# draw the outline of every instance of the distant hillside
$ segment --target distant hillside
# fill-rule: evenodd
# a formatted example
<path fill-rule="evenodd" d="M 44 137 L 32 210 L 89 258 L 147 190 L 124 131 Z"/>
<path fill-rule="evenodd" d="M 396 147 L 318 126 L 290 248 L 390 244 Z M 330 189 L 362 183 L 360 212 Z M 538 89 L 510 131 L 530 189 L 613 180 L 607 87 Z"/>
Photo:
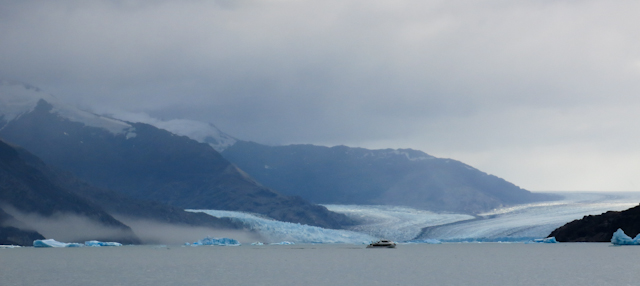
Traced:
<path fill-rule="evenodd" d="M 114 237 L 100 237 L 97 233 L 92 239 L 115 239 L 128 243 L 139 243 L 139 239 L 134 234 L 130 228 L 111 216 L 99 206 L 53 183 L 41 172 L 25 162 L 14 148 L 0 141 L 0 206 L 2 210 L 4 227 L 15 227 L 25 229 L 19 224 L 26 224 L 27 230 L 30 223 L 15 220 L 13 216 L 6 213 L 10 210 L 17 211 L 23 214 L 35 214 L 41 217 L 52 217 L 68 215 L 85 218 L 95 224 L 105 228 L 113 229 L 118 235 Z"/>
<path fill-rule="evenodd" d="M 344 215 L 331 212 L 321 206 L 312 204 L 299 197 L 286 196 L 261 185 L 225 159 L 209 145 L 146 124 L 126 122 L 103 117 L 68 107 L 34 88 L 6 83 L 0 86 L 0 102 L 5 101 L 4 106 L 0 106 L 5 115 L 0 122 L 0 136 L 8 141 L 22 146 L 49 164 L 71 172 L 76 176 L 97 187 L 114 190 L 141 200 L 161 202 L 178 208 L 203 209 L 217 209 L 260 213 L 279 220 L 331 228 L 337 228 L 354 223 Z"/>
<path fill-rule="evenodd" d="M 559 197 L 551 195 L 532 193 L 493 175 L 489 175 L 463 163 L 454 160 L 437 158 L 417 150 L 401 149 L 372 150 L 342 146 L 328 147 L 309 145 L 267 146 L 251 142 L 239 141 L 222 151 L 222 155 L 268 187 L 275 188 L 288 195 L 298 195 L 315 203 L 330 204 L 374 204 L 401 205 L 436 211 L 462 212 L 471 214 L 485 211 L 501 206 L 555 199 Z"/>
<path fill-rule="evenodd" d="M 611 211 L 598 215 L 592 215 L 586 216 L 581 219 L 570 222 L 558 228 L 551 233 L 548 237 L 554 237 L 561 242 L 610 242 L 613 234 L 619 227 L 629 236 L 634 237 L 640 233 L 640 205 L 623 211 Z"/>

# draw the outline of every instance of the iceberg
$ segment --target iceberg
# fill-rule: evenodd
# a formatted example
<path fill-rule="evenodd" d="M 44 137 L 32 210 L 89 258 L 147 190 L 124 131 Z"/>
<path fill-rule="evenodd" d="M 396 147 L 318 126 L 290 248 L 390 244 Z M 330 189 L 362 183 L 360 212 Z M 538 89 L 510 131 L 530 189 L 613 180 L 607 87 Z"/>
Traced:
<path fill-rule="evenodd" d="M 534 239 L 530 241 L 526 242 L 527 243 L 559 243 L 556 239 L 555 237 L 548 237 L 546 238 Z"/>
<path fill-rule="evenodd" d="M 230 246 L 241 246 L 240 242 L 234 239 L 228 238 L 217 238 L 207 237 L 203 239 L 202 239 L 191 244 L 193 246 L 209 245 Z"/>
<path fill-rule="evenodd" d="M 90 247 L 95 247 L 112 246 L 122 246 L 122 244 L 117 242 L 104 242 L 93 240 L 89 241 L 85 241 L 84 245 Z"/>
<path fill-rule="evenodd" d="M 74 243 L 69 243 L 59 242 L 53 239 L 47 239 L 43 240 L 34 240 L 33 245 L 34 247 L 47 248 L 54 248 L 73 247 L 82 247 L 83 245 L 84 244 Z"/>
<path fill-rule="evenodd" d="M 629 236 L 625 234 L 623 230 L 619 228 L 616 232 L 614 232 L 612 237 L 611 239 L 611 243 L 615 245 L 640 245 L 640 234 L 639 234 L 634 238 L 633 239 Z"/>

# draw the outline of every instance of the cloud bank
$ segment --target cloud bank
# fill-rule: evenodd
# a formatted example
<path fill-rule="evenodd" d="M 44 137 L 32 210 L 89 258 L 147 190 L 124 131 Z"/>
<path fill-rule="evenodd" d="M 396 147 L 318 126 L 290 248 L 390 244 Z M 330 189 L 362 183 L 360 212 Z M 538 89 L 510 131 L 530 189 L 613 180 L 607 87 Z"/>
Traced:
<path fill-rule="evenodd" d="M 637 149 L 640 99 L 640 56 L 639 3 L 632 1 L 469 1 L 295 0 L 83 1 L 73 0 L 51 1 L 0 1 L 0 77 L 31 83 L 70 103 L 99 112 L 142 112 L 163 120 L 186 119 L 210 122 L 237 138 L 271 144 L 310 143 L 325 145 L 341 144 L 373 148 L 416 148 L 436 156 L 455 158 L 531 190 L 637 190 L 640 183 L 634 179 L 640 168 L 640 153 Z"/>

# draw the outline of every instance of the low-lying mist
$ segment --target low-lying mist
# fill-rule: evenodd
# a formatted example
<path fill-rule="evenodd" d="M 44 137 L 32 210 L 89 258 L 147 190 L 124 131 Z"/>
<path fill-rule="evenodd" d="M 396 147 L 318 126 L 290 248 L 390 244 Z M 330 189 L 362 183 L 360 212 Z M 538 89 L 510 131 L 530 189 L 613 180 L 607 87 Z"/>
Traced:
<path fill-rule="evenodd" d="M 242 243 L 246 243 L 256 241 L 260 241 L 261 237 L 256 233 L 244 230 L 218 229 L 207 227 L 199 227 L 195 226 L 171 224 L 150 220 L 146 220 L 115 215 L 114 217 L 132 228 L 135 234 L 146 244 L 183 244 L 187 242 L 192 243 L 208 236 L 219 238 L 223 237 L 236 239 Z"/>
<path fill-rule="evenodd" d="M 34 213 L 26 213 L 9 206 L 3 206 L 4 211 L 11 215 L 14 219 L 6 221 L 5 225 L 38 232 L 48 239 L 53 239 L 63 242 L 82 242 L 90 240 L 113 241 L 127 244 L 133 241 L 139 241 L 144 244 L 166 244 L 173 245 L 177 244 L 192 243 L 208 236 L 217 238 L 224 237 L 236 239 L 242 243 L 260 241 L 261 237 L 256 233 L 244 230 L 219 229 L 208 227 L 201 227 L 177 224 L 172 224 L 145 219 L 141 219 L 115 215 L 114 217 L 131 228 L 131 230 L 122 228 L 107 226 L 99 222 L 77 214 L 65 213 L 56 213 L 51 216 L 47 217 Z"/>
<path fill-rule="evenodd" d="M 48 217 L 33 213 L 25 213 L 10 207 L 2 208 L 16 219 L 8 222 L 9 225 L 24 229 L 36 231 L 45 237 L 57 240 L 63 242 L 83 242 L 88 240 L 117 241 L 129 241 L 134 238 L 131 231 L 127 229 L 107 226 L 96 221 L 76 214 L 64 213 L 56 213 L 52 216 Z"/>

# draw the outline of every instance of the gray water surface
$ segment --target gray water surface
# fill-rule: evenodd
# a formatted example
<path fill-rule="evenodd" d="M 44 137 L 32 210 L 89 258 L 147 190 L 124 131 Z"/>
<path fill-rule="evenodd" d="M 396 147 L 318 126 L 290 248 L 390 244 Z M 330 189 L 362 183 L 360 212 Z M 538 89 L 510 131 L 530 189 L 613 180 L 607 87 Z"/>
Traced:
<path fill-rule="evenodd" d="M 0 249 L 0 285 L 80 285 L 87 286 L 110 285 L 466 285 L 640 285 L 640 247 L 615 247 L 607 243 L 516 244 L 484 243 L 432 244 L 399 245 L 397 249 L 367 249 L 362 245 L 312 245 L 215 247 L 168 247 L 134 246 L 90 248 L 38 249 L 34 248 Z"/>

